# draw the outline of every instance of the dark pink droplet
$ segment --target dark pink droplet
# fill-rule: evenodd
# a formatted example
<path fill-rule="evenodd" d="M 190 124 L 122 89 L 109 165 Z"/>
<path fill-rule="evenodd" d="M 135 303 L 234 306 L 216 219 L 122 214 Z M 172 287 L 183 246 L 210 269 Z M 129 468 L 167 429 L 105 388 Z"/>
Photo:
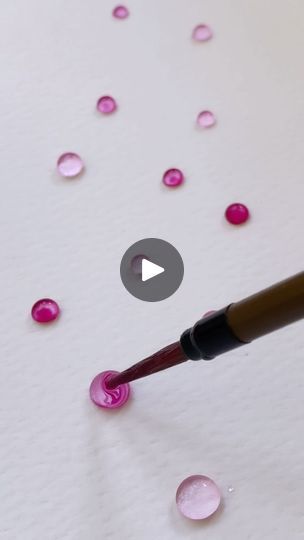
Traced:
<path fill-rule="evenodd" d="M 197 117 L 197 124 L 201 127 L 205 128 L 209 128 L 215 125 L 216 121 L 215 116 L 211 111 L 207 111 L 207 110 L 199 113 Z"/>
<path fill-rule="evenodd" d="M 64 177 L 70 178 L 78 176 L 82 172 L 84 168 L 84 164 L 82 160 L 78 154 L 70 152 L 62 154 L 58 159 L 57 164 L 57 169 L 60 175 Z"/>
<path fill-rule="evenodd" d="M 120 384 L 117 388 L 113 389 L 108 389 L 106 384 L 109 379 L 114 375 L 118 375 L 118 372 L 108 370 L 97 375 L 93 380 L 90 386 L 90 397 L 94 404 L 102 408 L 113 409 L 121 407 L 128 401 L 130 393 L 130 388 L 129 384 Z"/>
<path fill-rule="evenodd" d="M 214 514 L 219 507 L 221 500 L 220 490 L 213 480 L 205 476 L 199 475 L 195 475 L 187 478 L 182 482 L 178 488 L 176 495 L 176 503 L 179 510 L 185 517 L 194 520 L 202 520 L 207 518 Z"/>
<path fill-rule="evenodd" d="M 129 11 L 127 7 L 122 5 L 119 5 L 114 8 L 112 12 L 113 17 L 119 19 L 126 19 L 129 15 Z"/>
<path fill-rule="evenodd" d="M 213 33 L 211 28 L 208 25 L 204 24 L 199 24 L 193 29 L 192 36 L 193 40 L 200 42 L 204 42 L 209 40 L 213 37 Z"/>
<path fill-rule="evenodd" d="M 228 222 L 235 225 L 238 225 L 242 224 L 248 220 L 250 215 L 248 209 L 244 204 L 240 203 L 234 203 L 230 205 L 229 205 L 226 210 L 225 212 L 225 216 Z"/>
<path fill-rule="evenodd" d="M 168 187 L 176 187 L 180 185 L 184 182 L 184 176 L 181 170 L 173 168 L 166 171 L 163 176 L 163 183 Z"/>
<path fill-rule="evenodd" d="M 36 322 L 41 323 L 47 323 L 53 321 L 57 319 L 60 313 L 60 309 L 58 305 L 55 301 L 51 299 L 46 298 L 37 301 L 33 306 L 31 311 L 32 317 Z"/>
<path fill-rule="evenodd" d="M 100 113 L 105 114 L 110 114 L 116 111 L 117 107 L 117 104 L 114 98 L 110 96 L 101 96 L 97 102 L 97 109 Z"/>

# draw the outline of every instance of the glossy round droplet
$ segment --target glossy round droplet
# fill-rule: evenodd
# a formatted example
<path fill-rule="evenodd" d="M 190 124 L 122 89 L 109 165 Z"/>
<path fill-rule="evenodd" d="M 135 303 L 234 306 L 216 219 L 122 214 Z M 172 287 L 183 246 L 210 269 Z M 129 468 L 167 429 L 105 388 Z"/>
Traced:
<path fill-rule="evenodd" d="M 97 375 L 93 380 L 90 386 L 90 397 L 94 404 L 100 407 L 109 409 L 113 409 L 121 407 L 127 402 L 130 394 L 130 388 L 129 384 L 123 384 L 114 389 L 108 389 L 106 383 L 110 378 L 119 373 L 116 371 L 112 371 L 108 370 Z"/>
<path fill-rule="evenodd" d="M 33 305 L 31 313 L 34 320 L 39 323 L 47 323 L 53 321 L 57 319 L 60 313 L 60 309 L 57 303 L 51 299 L 45 298 L 39 300 Z"/>
<path fill-rule="evenodd" d="M 216 121 L 215 116 L 211 111 L 207 111 L 207 110 L 199 113 L 197 117 L 197 123 L 200 127 L 205 128 L 209 128 L 215 125 Z"/>
<path fill-rule="evenodd" d="M 213 33 L 211 29 L 208 25 L 204 24 L 199 24 L 193 29 L 192 36 L 193 40 L 200 42 L 204 42 L 209 40 L 213 37 Z"/>
<path fill-rule="evenodd" d="M 236 490 L 235 489 L 231 484 L 227 489 L 228 493 L 232 493 Z"/>
<path fill-rule="evenodd" d="M 184 182 L 184 176 L 181 170 L 173 168 L 166 171 L 163 176 L 163 183 L 168 187 L 176 187 L 180 185 Z"/>
<path fill-rule="evenodd" d="M 129 11 L 127 7 L 122 5 L 119 5 L 114 8 L 112 12 L 113 17 L 119 19 L 126 19 L 129 15 Z"/>
<path fill-rule="evenodd" d="M 143 259 L 147 259 L 148 260 L 146 256 L 144 255 L 139 254 L 139 255 L 134 256 L 131 261 L 131 268 L 133 272 L 136 276 L 141 276 L 142 274 L 142 263 Z"/>
<path fill-rule="evenodd" d="M 245 223 L 249 218 L 249 211 L 247 207 L 243 204 L 241 203 L 234 203 L 230 205 L 229 205 L 226 210 L 225 212 L 225 216 L 228 222 L 234 225 L 239 225 Z"/>
<path fill-rule="evenodd" d="M 203 318 L 206 318 L 215 313 L 217 312 L 214 310 L 209 310 L 211 311 L 207 311 L 204 315 L 203 313 Z"/>
<path fill-rule="evenodd" d="M 62 154 L 58 159 L 57 164 L 57 169 L 60 175 L 67 178 L 77 177 L 84 169 L 84 164 L 82 160 L 78 154 L 70 152 Z"/>
<path fill-rule="evenodd" d="M 185 517 L 194 520 L 201 520 L 210 517 L 219 507 L 221 500 L 220 490 L 213 480 L 205 476 L 199 475 L 195 475 L 187 478 L 182 482 L 178 488 L 176 495 L 176 503 L 179 510 Z"/>
<path fill-rule="evenodd" d="M 117 104 L 114 98 L 110 96 L 101 96 L 97 102 L 97 109 L 100 113 L 105 114 L 110 114 L 116 111 L 117 107 Z"/>

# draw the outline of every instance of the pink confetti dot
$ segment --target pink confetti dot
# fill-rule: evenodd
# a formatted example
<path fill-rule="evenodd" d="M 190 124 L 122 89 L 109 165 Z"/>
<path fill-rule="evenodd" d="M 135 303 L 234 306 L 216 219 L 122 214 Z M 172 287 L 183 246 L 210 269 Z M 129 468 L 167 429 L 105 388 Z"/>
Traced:
<path fill-rule="evenodd" d="M 45 298 L 46 299 L 41 299 L 36 302 L 33 306 L 31 311 L 32 317 L 36 322 L 41 323 L 47 323 L 56 320 L 60 313 L 60 309 L 58 305 L 55 301 L 51 299 Z"/>
<path fill-rule="evenodd" d="M 110 114 L 116 111 L 117 108 L 117 104 L 114 98 L 110 96 L 103 96 L 98 99 L 97 104 L 97 109 L 100 113 L 105 114 Z"/>
<path fill-rule="evenodd" d="M 213 33 L 211 29 L 208 25 L 204 24 L 201 24 L 196 26 L 193 30 L 192 35 L 193 40 L 200 42 L 204 42 L 209 40 L 213 37 Z"/>
<path fill-rule="evenodd" d="M 244 223 L 248 220 L 250 215 L 248 209 L 244 204 L 240 203 L 234 203 L 230 205 L 229 205 L 226 210 L 225 212 L 225 216 L 228 222 L 234 225 L 239 225 Z"/>
<path fill-rule="evenodd" d="M 114 8 L 112 12 L 113 17 L 119 19 L 126 19 L 129 15 L 129 11 L 127 7 L 122 5 L 119 5 Z"/>
<path fill-rule="evenodd" d="M 180 512 L 186 517 L 193 520 L 201 520 L 209 517 L 216 512 L 219 507 L 221 500 L 220 490 L 213 480 L 205 476 L 199 475 L 195 475 L 187 478 L 182 482 L 178 488 L 176 495 L 176 503 Z"/>
<path fill-rule="evenodd" d="M 207 128 L 214 126 L 216 122 L 215 115 L 210 111 L 203 111 L 199 113 L 197 117 L 197 123 L 200 127 Z"/>
<path fill-rule="evenodd" d="M 84 164 L 82 160 L 78 154 L 70 152 L 62 154 L 58 159 L 57 164 L 57 169 L 60 175 L 67 178 L 77 177 L 84 169 Z"/>
<path fill-rule="evenodd" d="M 94 404 L 102 408 L 113 409 L 121 407 L 127 402 L 130 394 L 130 388 L 129 384 L 123 384 L 114 389 L 109 389 L 106 384 L 109 379 L 114 375 L 118 374 L 118 372 L 108 370 L 97 375 L 93 380 L 90 386 L 90 397 Z"/>
<path fill-rule="evenodd" d="M 163 176 L 163 183 L 168 187 L 176 187 L 180 185 L 184 182 L 184 176 L 181 170 L 172 168 L 166 171 Z"/>

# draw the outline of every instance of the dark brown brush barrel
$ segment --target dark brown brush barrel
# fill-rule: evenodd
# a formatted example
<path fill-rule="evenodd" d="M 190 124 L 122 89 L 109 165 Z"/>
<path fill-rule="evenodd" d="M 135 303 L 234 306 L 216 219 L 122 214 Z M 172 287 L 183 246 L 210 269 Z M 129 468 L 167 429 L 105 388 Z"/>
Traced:
<path fill-rule="evenodd" d="M 304 317 L 304 271 L 290 278 L 285 280 L 230 306 L 226 313 L 228 325 L 239 340 L 246 343 L 251 341 L 299 320 Z"/>

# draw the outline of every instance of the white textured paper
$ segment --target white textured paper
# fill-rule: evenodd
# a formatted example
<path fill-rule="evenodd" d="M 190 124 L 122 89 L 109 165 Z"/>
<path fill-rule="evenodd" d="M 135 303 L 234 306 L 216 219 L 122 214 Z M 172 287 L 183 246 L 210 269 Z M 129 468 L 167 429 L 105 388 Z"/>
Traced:
<path fill-rule="evenodd" d="M 304 39 L 304 5 L 302 0 L 187 0 L 127 0 L 132 15 L 125 22 L 111 19 L 112 0 L 12 0 L 1 3 L 0 25 L 1 239 L 0 536 L 2 540 L 170 540 L 180 539 L 301 540 L 304 533 L 303 487 L 304 357 L 303 324 L 299 323 L 210 363 L 188 363 L 133 384 L 133 399 L 124 410 L 107 412 L 95 408 L 88 398 L 89 381 L 99 372 L 108 368 L 121 370 L 174 340 L 206 311 L 219 308 L 303 269 L 303 222 L 304 178 L 303 155 L 304 97 L 303 53 Z M 153 304 L 136 300 L 122 287 L 119 274 L 120 257 L 132 243 L 146 237 L 159 237 L 172 243 L 181 253 L 185 266 L 184 284 L 169 300 Z M 223 493 L 223 510 L 206 524 L 190 523 L 178 515 L 174 502 L 177 485 L 190 474 L 207 474 L 217 482 Z M 63 308 L 61 320 L 46 328 L 33 323 L 29 314 L 33 302 L 44 296 L 56 299 Z M 56 158 L 64 151 L 76 151 L 85 159 L 86 172 L 80 179 L 63 181 L 55 173 Z M 224 207 L 236 200 L 247 203 L 253 216 L 249 224 L 237 229 L 224 223 Z M 181 189 L 170 190 L 161 185 L 162 172 L 171 167 L 180 167 L 188 178 Z M 97 98 L 108 93 L 118 99 L 119 109 L 112 117 L 103 117 L 94 110 Z M 197 45 L 190 40 L 192 28 L 199 22 L 209 23 L 216 34 L 211 42 Z M 195 125 L 196 114 L 210 108 L 219 120 L 215 128 L 201 132 Z"/>

